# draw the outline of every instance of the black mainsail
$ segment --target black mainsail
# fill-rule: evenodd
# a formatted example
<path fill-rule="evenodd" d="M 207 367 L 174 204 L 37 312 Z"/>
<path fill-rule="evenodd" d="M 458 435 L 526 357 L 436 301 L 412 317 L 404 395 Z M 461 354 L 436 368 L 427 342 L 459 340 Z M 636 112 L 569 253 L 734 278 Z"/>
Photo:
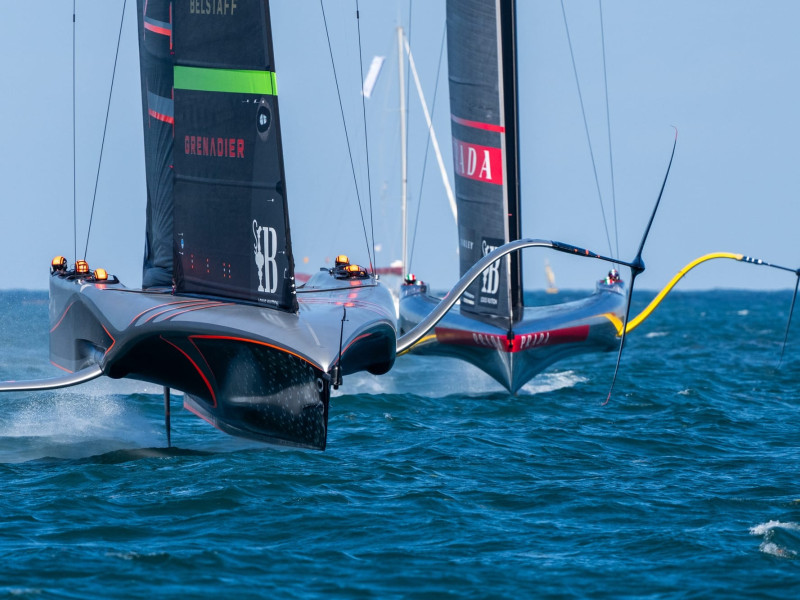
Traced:
<path fill-rule="evenodd" d="M 148 168 L 148 252 L 145 258 L 145 279 L 163 284 L 163 278 L 149 277 L 150 270 L 170 262 L 176 292 L 242 299 L 292 311 L 297 309 L 287 207 L 269 12 L 267 0 L 236 3 L 181 2 L 139 0 L 140 27 L 143 43 L 140 50 Z M 171 249 L 171 261 L 164 259 L 167 247 Z M 240 242 L 249 237 L 249 246 Z"/>
<path fill-rule="evenodd" d="M 520 223 L 516 57 L 515 53 L 514 0 L 447 0 L 447 35 L 452 137 L 458 218 L 460 272 L 462 276 L 480 258 L 495 248 L 520 237 Z M 521 265 L 518 253 L 498 261 L 462 296 L 461 309 L 464 314 L 500 317 L 517 321 L 521 316 L 523 307 Z"/>

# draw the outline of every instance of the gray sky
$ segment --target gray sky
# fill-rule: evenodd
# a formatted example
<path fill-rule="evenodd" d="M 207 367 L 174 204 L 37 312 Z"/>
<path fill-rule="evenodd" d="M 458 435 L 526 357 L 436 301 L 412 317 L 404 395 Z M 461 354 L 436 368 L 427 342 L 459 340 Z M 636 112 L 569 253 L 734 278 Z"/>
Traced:
<path fill-rule="evenodd" d="M 620 256 L 632 259 L 664 175 L 676 126 L 680 130 L 675 161 L 644 256 L 648 271 L 638 280 L 643 288 L 658 289 L 691 259 L 713 251 L 739 252 L 789 266 L 800 266 L 796 227 L 800 219 L 798 83 L 800 3 L 790 0 L 604 0 L 603 8 Z M 0 250 L 11 267 L 0 288 L 47 288 L 49 259 L 60 253 L 73 260 L 72 1 L 4 2 L 0 25 L 2 144 L 0 148 Z M 342 251 L 364 264 L 367 257 L 318 0 L 272 0 L 272 18 L 291 225 L 297 270 L 311 272 Z M 559 0 L 518 0 L 523 234 L 585 246 L 602 253 L 609 253 Z M 399 140 L 396 25 L 406 27 L 429 105 L 433 100 L 444 21 L 444 0 L 415 1 L 409 28 L 407 0 L 360 0 L 364 70 L 374 55 L 387 56 L 385 65 L 367 109 L 374 224 L 380 266 L 399 258 Z M 145 192 L 135 1 L 128 3 L 87 259 L 92 267 L 104 267 L 132 288 L 141 285 Z M 83 255 L 123 0 L 77 0 L 77 249 Z M 424 187 L 420 183 L 427 136 L 420 105 L 412 88 L 409 113 L 409 198 L 412 226 L 422 188 L 422 202 L 411 270 L 440 290 L 457 280 L 457 236 L 432 150 L 428 156 Z M 598 3 L 593 0 L 564 0 L 613 246 L 615 242 Z M 364 205 L 368 205 L 355 2 L 326 0 L 326 13 Z M 694 270 L 678 289 L 736 288 L 769 289 L 793 287 L 793 275 L 728 261 L 713 261 Z M 591 289 L 607 269 L 604 264 L 533 250 L 524 255 L 526 289 L 541 289 L 545 284 L 543 265 L 548 258 L 561 288 Z M 434 122 L 452 181 L 445 61 L 439 83 Z"/>

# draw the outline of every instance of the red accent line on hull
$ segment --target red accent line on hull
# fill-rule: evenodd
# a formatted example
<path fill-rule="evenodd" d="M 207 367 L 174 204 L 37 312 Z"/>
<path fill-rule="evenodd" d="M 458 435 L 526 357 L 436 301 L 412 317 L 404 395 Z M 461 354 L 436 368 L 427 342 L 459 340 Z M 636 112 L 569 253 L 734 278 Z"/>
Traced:
<path fill-rule="evenodd" d="M 207 387 L 212 397 L 214 407 L 217 407 L 217 401 L 215 393 L 210 382 L 198 365 L 185 351 L 175 344 L 162 336 L 159 336 L 162 340 L 172 346 L 185 356 L 196 370 L 203 380 Z"/>
<path fill-rule="evenodd" d="M 366 333 L 357 337 L 350 342 L 342 351 L 342 357 L 346 353 L 349 348 L 358 341 L 373 334 L 370 333 Z M 337 356 L 333 363 L 334 364 L 338 363 L 339 357 Z"/>
<path fill-rule="evenodd" d="M 199 301 L 190 304 L 186 303 L 180 306 L 168 308 L 166 309 L 150 315 L 144 322 L 148 323 L 160 316 L 185 307 L 190 306 L 193 308 L 176 312 L 166 318 L 168 319 L 177 314 L 180 314 L 189 310 L 194 310 L 198 308 L 205 308 L 218 305 L 217 302 Z"/>
<path fill-rule="evenodd" d="M 219 306 L 229 306 L 235 303 L 224 303 L 216 302 L 216 303 L 190 308 L 180 311 L 174 313 L 170 315 L 165 319 L 171 320 L 175 317 L 185 313 L 191 312 L 197 310 L 201 310 L 209 308 L 213 308 Z"/>
<path fill-rule="evenodd" d="M 141 312 L 132 319 L 129 325 L 131 325 L 142 316 L 147 313 L 153 310 L 167 306 L 178 305 L 197 304 L 207 302 L 204 300 L 180 300 L 171 302 L 159 304 L 146 309 Z"/>
<path fill-rule="evenodd" d="M 52 333 L 59 327 L 66 316 L 66 315 L 75 303 L 73 302 L 72 301 L 62 315 L 61 317 L 55 325 L 50 329 L 50 333 Z"/>
<path fill-rule="evenodd" d="M 461 345 L 495 349 L 502 352 L 514 353 L 547 346 L 586 341 L 590 328 L 589 324 L 573 327 L 515 335 L 510 341 L 506 334 L 497 334 L 436 327 L 435 332 L 437 341 L 444 344 Z"/>
<path fill-rule="evenodd" d="M 256 340 L 231 336 L 209 335 L 193 335 L 189 336 L 190 341 L 194 342 L 195 339 L 228 340 L 255 344 L 275 349 L 292 355 L 306 362 L 313 367 L 318 369 L 323 370 L 320 366 L 314 363 L 301 355 L 282 347 Z"/>
<path fill-rule="evenodd" d="M 112 341 L 112 344 L 108 347 L 104 353 L 104 356 L 112 349 L 116 342 L 115 338 L 111 335 L 107 328 L 101 323 L 100 323 L 105 332 L 109 337 Z"/>
<path fill-rule="evenodd" d="M 68 373 L 72 374 L 75 372 L 63 366 L 62 366 L 51 360 L 51 364 L 56 367 Z"/>
<path fill-rule="evenodd" d="M 206 422 L 212 426 L 216 429 L 224 433 L 224 430 L 219 427 L 215 420 L 212 420 L 205 415 L 199 412 L 184 398 L 184 408 L 199 418 Z"/>

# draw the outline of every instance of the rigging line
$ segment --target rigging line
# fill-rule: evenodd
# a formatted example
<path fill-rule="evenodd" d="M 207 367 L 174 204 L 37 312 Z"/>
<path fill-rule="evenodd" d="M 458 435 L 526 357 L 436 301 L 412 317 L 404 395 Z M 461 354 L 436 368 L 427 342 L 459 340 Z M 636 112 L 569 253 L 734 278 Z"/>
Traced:
<path fill-rule="evenodd" d="M 605 96 L 607 129 L 608 145 L 612 198 L 612 203 L 615 239 L 616 251 L 616 255 L 619 256 L 619 242 L 616 200 L 614 166 L 612 147 L 612 141 L 610 119 L 610 113 L 607 74 L 607 67 L 602 4 L 602 0 L 598 0 L 599 4 L 602 56 Z"/>
<path fill-rule="evenodd" d="M 375 246 L 374 225 L 373 208 L 371 186 L 370 164 L 369 160 L 370 152 L 369 152 L 365 97 L 363 93 L 361 95 L 363 126 L 364 124 L 364 139 L 366 159 L 370 224 L 372 244 L 372 255 L 370 258 L 370 270 L 374 275 L 374 267 L 372 263 L 372 256 L 375 256 Z M 356 14 L 358 38 L 360 75 L 362 83 L 364 81 L 363 60 L 360 25 L 360 19 L 359 2 L 356 0 Z"/>
<path fill-rule="evenodd" d="M 100 154 L 97 169 L 88 229 L 87 233 L 85 249 L 83 257 L 86 260 L 93 218 L 100 172 L 106 135 L 114 84 L 122 33 L 127 0 L 123 0 L 123 4 L 119 30 L 118 39 L 110 87 L 103 133 L 100 150 Z"/>
<path fill-rule="evenodd" d="M 416 214 L 415 216 L 414 231 L 412 238 L 411 250 L 409 258 L 409 265 L 406 271 L 410 272 L 413 259 L 414 250 L 420 212 L 427 162 L 427 158 L 430 146 L 432 125 L 428 129 L 428 133 L 421 177 Z M 446 24 L 444 25 L 441 44 L 433 98 L 431 108 L 431 115 L 435 114 L 436 99 L 438 91 L 443 54 L 446 37 Z"/>
<path fill-rule="evenodd" d="M 777 369 L 781 367 L 788 338 L 793 313 L 798 292 L 798 288 L 800 285 L 800 268 L 796 272 L 796 283 L 791 303 L 789 316 L 788 319 L 780 357 Z"/>
<path fill-rule="evenodd" d="M 561 0 L 562 13 L 570 52 L 572 63 L 581 109 L 591 160 L 600 206 L 610 253 L 613 253 L 608 226 L 601 193 L 595 158 L 594 156 L 582 94 L 570 35 L 564 3 L 564 0 Z"/>
<path fill-rule="evenodd" d="M 76 0 L 73 0 L 73 16 L 72 14 L 73 34 L 72 73 L 72 107 L 73 167 L 73 219 L 74 261 L 77 261 L 77 215 L 76 182 Z"/>
<path fill-rule="evenodd" d="M 351 167 L 359 210 L 361 217 L 362 226 L 365 238 L 370 265 L 372 265 L 372 257 L 370 253 L 369 237 L 367 233 L 362 204 L 360 196 L 353 158 L 344 112 L 340 89 L 338 81 L 327 22 L 324 9 L 323 0 L 320 0 L 320 4 L 327 40 L 337 94 L 346 141 Z"/>

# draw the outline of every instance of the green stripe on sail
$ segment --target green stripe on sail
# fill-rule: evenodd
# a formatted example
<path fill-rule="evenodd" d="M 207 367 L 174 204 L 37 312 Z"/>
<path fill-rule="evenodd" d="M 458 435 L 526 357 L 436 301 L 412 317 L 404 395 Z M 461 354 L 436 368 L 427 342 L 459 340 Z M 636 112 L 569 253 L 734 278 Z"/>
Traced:
<path fill-rule="evenodd" d="M 180 89 L 215 92 L 243 93 L 269 95 L 277 95 L 277 89 L 275 73 L 270 71 L 235 70 L 174 66 L 174 88 Z"/>

